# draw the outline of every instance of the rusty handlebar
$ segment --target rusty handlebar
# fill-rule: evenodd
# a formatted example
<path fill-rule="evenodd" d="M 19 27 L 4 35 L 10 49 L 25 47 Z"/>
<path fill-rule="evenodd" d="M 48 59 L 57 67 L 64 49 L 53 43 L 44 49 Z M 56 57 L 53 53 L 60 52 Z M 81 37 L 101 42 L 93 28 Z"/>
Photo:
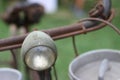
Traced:
<path fill-rule="evenodd" d="M 87 20 L 88 21 L 84 21 L 80 22 L 70 25 L 57 28 L 50 29 L 46 30 L 40 30 L 48 34 L 55 40 L 56 40 L 72 36 L 85 33 L 100 29 L 101 28 L 102 28 L 107 25 L 104 23 L 100 23 L 99 21 Z M 99 18 L 105 20 L 109 22 L 111 21 L 114 15 L 114 11 L 112 10 L 111 9 L 111 0 L 100 0 L 96 6 L 91 10 L 89 14 L 90 14 L 90 17 L 95 18 Z M 23 42 L 23 41 L 28 34 L 25 34 L 25 35 L 13 37 L 8 38 L 4 39 L 1 39 L 0 42 L 0 51 L 8 50 L 16 48 L 20 48 Z"/>

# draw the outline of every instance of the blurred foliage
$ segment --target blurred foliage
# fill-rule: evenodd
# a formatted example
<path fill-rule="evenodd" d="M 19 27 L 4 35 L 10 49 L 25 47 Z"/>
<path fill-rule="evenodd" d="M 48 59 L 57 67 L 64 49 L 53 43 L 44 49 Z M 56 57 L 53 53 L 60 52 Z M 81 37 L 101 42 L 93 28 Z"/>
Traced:
<path fill-rule="evenodd" d="M 24 0 L 0 0 L 0 11 L 1 11 L 5 10 L 8 6 L 9 5 L 15 2 L 20 1 L 26 1 Z"/>
<path fill-rule="evenodd" d="M 69 9 L 74 6 L 74 0 L 58 0 L 58 4 L 59 8 L 61 8 L 68 9 L 69 7 Z M 0 8 L 1 6 L 0 11 L 1 11 L 5 10 L 8 6 L 9 5 L 17 1 L 26 1 L 24 0 L 0 0 Z M 84 10 L 87 11 L 89 11 L 93 6 L 96 2 L 98 0 L 85 0 Z"/>
<path fill-rule="evenodd" d="M 61 8 L 67 9 L 72 7 L 76 4 L 74 4 L 74 0 L 58 0 L 58 4 L 60 8 Z M 88 12 L 93 6 L 94 8 L 95 3 L 96 5 L 97 0 L 85 0 L 84 9 L 83 7 L 84 11 Z"/>
<path fill-rule="evenodd" d="M 85 1 L 84 10 L 88 12 L 89 10 L 93 8 L 97 1 L 98 0 L 87 0 Z"/>
<path fill-rule="evenodd" d="M 58 0 L 59 7 L 60 6 L 66 7 L 71 5 L 74 1 L 75 0 Z"/>

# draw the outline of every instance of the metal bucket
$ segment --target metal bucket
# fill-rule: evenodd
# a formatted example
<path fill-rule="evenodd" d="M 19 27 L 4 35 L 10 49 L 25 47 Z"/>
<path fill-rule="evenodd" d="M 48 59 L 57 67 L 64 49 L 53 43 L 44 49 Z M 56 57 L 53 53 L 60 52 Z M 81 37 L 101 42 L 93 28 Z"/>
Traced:
<path fill-rule="evenodd" d="M 0 68 L 0 80 L 22 80 L 22 76 L 21 72 L 17 71 L 19 70 L 8 68 Z"/>
<path fill-rule="evenodd" d="M 95 50 L 88 52 L 85 53 L 79 56 L 73 60 L 69 66 L 69 76 L 71 80 L 120 80 L 120 51 L 116 50 L 103 49 L 101 50 Z"/>

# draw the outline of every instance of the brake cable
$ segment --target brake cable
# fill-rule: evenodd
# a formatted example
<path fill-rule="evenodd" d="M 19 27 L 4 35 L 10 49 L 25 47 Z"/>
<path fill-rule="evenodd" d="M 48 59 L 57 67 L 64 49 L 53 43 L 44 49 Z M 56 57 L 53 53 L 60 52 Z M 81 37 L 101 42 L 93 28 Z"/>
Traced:
<path fill-rule="evenodd" d="M 83 19 L 82 19 L 78 22 L 88 21 L 89 20 L 102 22 L 108 25 L 110 26 L 108 27 L 110 27 L 120 35 L 120 28 L 119 30 L 116 26 L 109 22 L 105 20 L 98 18 L 85 18 Z"/>
<path fill-rule="evenodd" d="M 83 18 L 85 19 L 80 19 L 82 20 L 78 21 L 79 23 L 84 21 L 88 21 L 89 20 L 102 22 L 108 25 L 110 26 L 108 27 L 110 27 L 116 32 L 120 35 L 120 29 L 119 29 L 114 25 L 111 23 L 105 20 L 98 18 Z M 76 58 L 79 54 L 78 53 L 77 47 L 75 41 L 76 43 L 75 38 L 75 36 L 72 36 L 72 40 L 73 46 L 75 56 Z M 86 29 L 84 26 L 84 30 Z M 86 32 L 87 31 L 85 31 L 85 32 Z"/>

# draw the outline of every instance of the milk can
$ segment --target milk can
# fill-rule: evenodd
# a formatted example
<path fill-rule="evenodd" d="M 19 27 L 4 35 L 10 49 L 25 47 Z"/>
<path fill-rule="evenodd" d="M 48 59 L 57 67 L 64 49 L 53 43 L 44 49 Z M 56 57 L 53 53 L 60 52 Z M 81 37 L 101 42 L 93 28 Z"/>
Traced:
<path fill-rule="evenodd" d="M 104 49 L 100 49 L 102 50 L 95 50 L 87 52 L 79 56 L 72 61 L 69 66 L 69 76 L 71 80 L 120 80 L 120 51 L 116 50 Z"/>
<path fill-rule="evenodd" d="M 22 77 L 22 76 L 21 72 L 15 69 L 9 68 L 0 68 L 0 80 L 23 80 Z"/>

